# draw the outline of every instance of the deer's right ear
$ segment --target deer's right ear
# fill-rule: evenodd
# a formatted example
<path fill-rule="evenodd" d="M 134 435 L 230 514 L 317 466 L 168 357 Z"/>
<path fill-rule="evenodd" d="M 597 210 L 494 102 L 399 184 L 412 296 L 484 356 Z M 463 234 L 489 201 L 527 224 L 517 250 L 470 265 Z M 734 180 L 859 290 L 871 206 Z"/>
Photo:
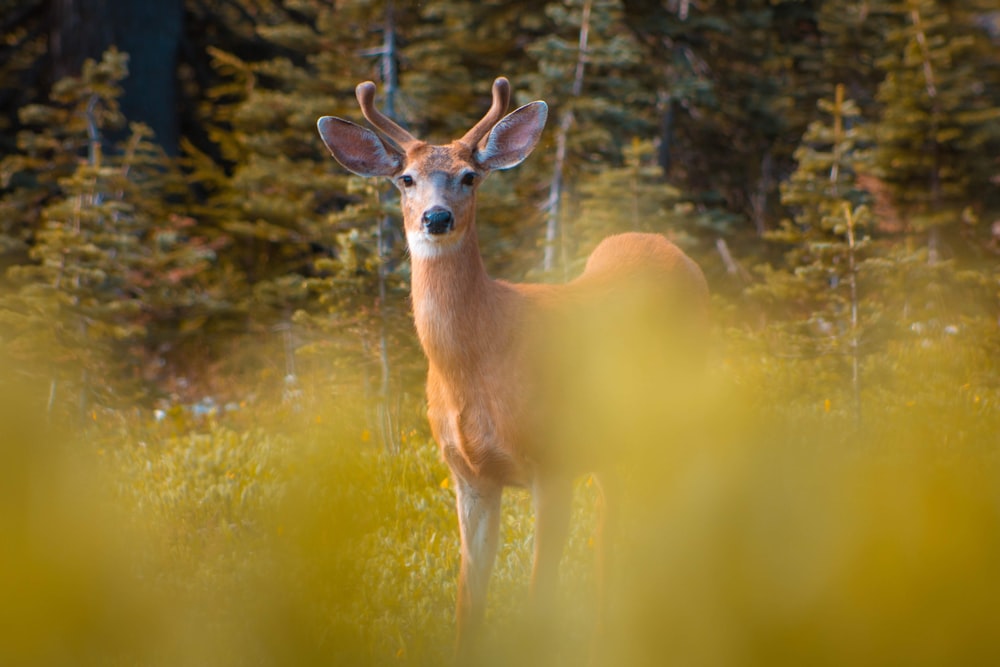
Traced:
<path fill-rule="evenodd" d="M 402 164 L 402 155 L 395 149 L 387 145 L 372 131 L 340 118 L 325 116 L 318 120 L 317 125 L 320 136 L 331 153 L 340 164 L 353 173 L 363 176 L 391 176 L 398 172 Z"/>

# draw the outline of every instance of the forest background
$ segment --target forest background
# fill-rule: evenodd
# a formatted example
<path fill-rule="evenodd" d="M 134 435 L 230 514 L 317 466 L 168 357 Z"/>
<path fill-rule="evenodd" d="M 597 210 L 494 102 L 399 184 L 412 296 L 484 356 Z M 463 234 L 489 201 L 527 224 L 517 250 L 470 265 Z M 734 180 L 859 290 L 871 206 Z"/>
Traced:
<path fill-rule="evenodd" d="M 767 437 L 789 446 L 806 479 L 818 482 L 830 448 L 868 447 L 860 502 L 873 527 L 837 534 L 862 552 L 877 541 L 916 555 L 900 581 L 956 612 L 946 621 L 889 586 L 877 589 L 916 615 L 878 608 L 872 618 L 899 623 L 879 647 L 843 638 L 837 602 L 816 593 L 811 618 L 830 631 L 829 646 L 779 614 L 769 627 L 745 603 L 767 587 L 749 588 L 683 626 L 695 637 L 717 623 L 718 608 L 749 624 L 732 651 L 773 663 L 797 646 L 900 659 L 893 638 L 942 623 L 957 634 L 911 647 L 914 655 L 951 658 L 962 637 L 971 657 L 997 648 L 958 622 L 998 617 L 983 602 L 998 580 L 972 565 L 967 588 L 921 589 L 929 572 L 972 559 L 998 554 L 996 436 L 1000 429 L 1000 12 L 995 0 L 566 0 L 551 2 L 225 0 L 0 0 L 0 341 L 5 419 L 13 428 L 10 504 L 32 489 L 32 471 L 52 464 L 38 440 L 69 443 L 103 474 L 133 523 L 152 533 L 138 568 L 172 582 L 172 609 L 205 609 L 175 590 L 203 587 L 224 603 L 231 645 L 201 638 L 192 650 L 246 657 L 239 643 L 276 602 L 314 611 L 303 631 L 287 621 L 266 632 L 252 650 L 328 656 L 331 631 L 362 662 L 403 659 L 438 665 L 456 552 L 446 478 L 428 443 L 420 387 L 425 367 L 409 318 L 408 259 L 390 186 L 349 176 L 325 152 L 314 125 L 322 114 L 360 119 L 353 87 L 364 79 L 379 82 L 378 104 L 420 137 L 444 141 L 464 132 L 486 110 L 494 77 L 510 76 L 516 103 L 545 99 L 551 120 L 533 157 L 514 171 L 493 176 L 479 195 L 480 240 L 489 271 L 496 277 L 559 282 L 577 275 L 589 250 L 606 234 L 633 229 L 667 234 L 702 265 L 712 286 L 717 346 L 712 373 L 747 410 L 727 417 L 734 431 L 768 421 Z M 332 499 L 319 475 L 307 486 L 326 500 L 309 519 L 347 525 L 335 540 L 302 527 L 295 604 L 275 592 L 246 618 L 236 584 L 274 569 L 244 555 L 250 542 L 292 530 L 274 517 L 298 471 L 313 466 L 344 485 Z M 51 604 L 69 654 L 144 655 L 103 616 L 101 644 L 63 598 L 89 609 L 94 591 L 63 586 L 74 566 L 43 566 L 40 614 Z M 805 509 L 777 524 L 791 536 L 808 524 L 830 539 L 833 496 L 773 496 L 758 489 L 777 472 L 749 466 L 749 487 L 716 496 L 722 508 L 784 505 L 792 497 Z M 499 572 L 497 617 L 516 600 L 530 518 L 525 506 L 505 531 L 513 546 Z M 902 512 L 925 501 L 965 519 L 903 530 Z M 124 556 L 103 537 L 87 537 L 83 570 L 103 572 Z M 715 571 L 708 565 L 668 585 L 703 597 Z M 362 576 L 346 563 L 376 543 L 388 562 Z M 359 590 L 302 593 L 320 574 L 334 582 L 363 581 Z M 111 601 L 156 617 L 116 579 Z M 24 551 L 6 555 L 15 565 L 37 557 L 34 533 L 24 526 Z M 850 586 L 899 568 L 842 570 Z M 66 506 L 54 501 L 63 539 L 78 538 Z M 773 535 L 761 526 L 744 544 L 767 551 Z M 704 656 L 693 639 L 674 646 L 679 656 Z M 375 535 L 345 515 L 393 526 Z M 583 528 L 568 556 L 589 553 Z M 885 469 L 885 452 L 916 467 Z M 707 504 L 687 515 L 722 521 Z M 883 495 L 903 476 L 907 497 Z M 437 554 L 441 562 L 413 562 L 417 552 Z M 357 493 L 381 499 L 359 511 Z M 722 527 L 707 544 L 730 544 Z M 13 646 L 36 647 L 27 631 Z M 710 468 L 729 483 L 730 467 Z"/>

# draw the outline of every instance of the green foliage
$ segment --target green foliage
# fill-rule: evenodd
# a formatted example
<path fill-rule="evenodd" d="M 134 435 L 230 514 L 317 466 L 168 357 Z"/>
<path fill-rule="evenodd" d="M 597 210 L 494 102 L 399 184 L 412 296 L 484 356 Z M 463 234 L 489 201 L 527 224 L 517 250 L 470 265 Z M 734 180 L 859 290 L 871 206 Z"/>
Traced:
<path fill-rule="evenodd" d="M 203 213 L 235 238 L 231 255 L 247 279 L 246 304 L 256 320 L 249 326 L 264 334 L 276 325 L 284 334 L 287 360 L 283 374 L 293 380 L 298 370 L 293 357 L 297 347 L 307 356 L 318 348 L 329 350 L 331 334 L 344 364 L 371 363 L 380 327 L 369 316 L 382 310 L 401 312 L 407 265 L 389 227 L 395 211 L 382 203 L 374 183 L 361 184 L 338 169 L 319 139 L 314 125 L 319 116 L 333 113 L 347 118 L 359 115 L 351 90 L 359 80 L 372 76 L 365 64 L 349 54 L 371 45 L 368 30 L 351 29 L 372 22 L 382 9 L 372 3 L 357 3 L 343 8 L 303 6 L 290 13 L 263 14 L 256 28 L 258 35 L 282 50 L 282 54 L 249 61 L 218 50 L 211 52 L 222 81 L 208 93 L 219 102 L 210 109 L 210 125 L 226 160 L 234 166 L 230 175 L 217 169 L 206 155 L 189 146 L 189 158 L 209 195 Z M 356 67 L 345 69 L 344 62 L 354 62 Z"/>
<path fill-rule="evenodd" d="M 977 193 L 982 193 L 996 173 L 990 156 L 995 153 L 998 136 L 995 128 L 1000 115 L 1000 98 L 994 90 L 984 95 L 983 84 L 996 79 L 983 81 L 976 72 L 976 53 L 989 48 L 981 31 L 971 24 L 968 15 L 955 17 L 948 6 L 935 0 L 909 0 L 882 3 L 883 11 L 894 20 L 894 27 L 886 33 L 888 52 L 880 63 L 887 74 L 877 93 L 883 108 L 877 134 L 879 139 L 874 156 L 877 173 L 887 183 L 906 220 L 905 227 L 910 231 L 928 234 L 932 258 L 946 254 L 940 235 L 958 237 L 976 217 Z M 948 256 L 956 250 L 947 248 Z"/>
<path fill-rule="evenodd" d="M 555 170 L 552 159 L 561 140 L 567 150 L 560 175 L 559 242 L 566 277 L 603 233 L 638 227 L 665 230 L 694 249 L 718 292 L 738 293 L 752 279 L 754 265 L 773 265 L 769 285 L 792 299 L 768 312 L 795 312 L 814 326 L 843 321 L 844 237 L 837 196 L 824 201 L 825 138 L 808 135 L 819 102 L 840 82 L 864 118 L 847 119 L 846 133 L 873 132 L 873 164 L 847 195 L 868 266 L 882 283 L 914 275 L 923 243 L 931 260 L 953 259 L 955 275 L 974 269 L 982 286 L 995 275 L 996 154 L 999 66 L 989 2 L 880 1 L 629 2 L 477 3 L 438 0 L 417 5 L 368 1 L 346 3 L 189 3 L 188 50 L 180 80 L 198 112 L 188 109 L 184 155 L 173 164 L 153 157 L 145 134 L 134 151 L 107 141 L 125 131 L 116 103 L 126 58 L 117 53 L 53 89 L 54 104 L 37 104 L 40 4 L 25 3 L 1 26 L 7 36 L 0 88 L 31 84 L 0 102 L 23 107 L 13 125 L 20 146 L 0 166 L 0 262 L 13 278 L 55 282 L 60 253 L 74 243 L 64 229 L 75 202 L 96 202 L 82 210 L 85 231 L 111 214 L 122 221 L 122 232 L 93 245 L 104 259 L 79 238 L 80 286 L 68 278 L 65 311 L 78 299 L 118 304 L 104 332 L 118 332 L 117 351 L 144 349 L 141 376 L 154 382 L 166 376 L 209 375 L 220 352 L 251 338 L 281 337 L 285 352 L 324 350 L 384 369 L 387 348 L 409 355 L 414 345 L 406 324 L 408 265 L 391 193 L 355 183 L 326 154 L 313 126 L 318 115 L 330 114 L 360 120 L 352 90 L 360 79 L 380 81 L 379 103 L 419 136 L 442 141 L 464 132 L 486 109 L 492 77 L 511 75 L 517 104 L 541 97 L 551 104 L 551 124 L 533 158 L 515 171 L 495 175 L 479 195 L 480 237 L 490 272 L 513 279 L 538 271 Z M 876 290 L 861 292 L 862 309 L 874 314 L 892 299 Z M 907 314 L 924 298 L 896 299 Z M 770 233 L 786 237 L 782 245 L 758 242 Z M 109 253 L 121 252 L 127 261 L 108 268 Z M 79 337 L 96 323 L 66 325 Z M 88 170 L 92 161 L 105 171 L 99 183 Z M 589 28 L 585 53 L 579 52 L 582 25 Z M 91 142 L 89 125 L 100 131 L 101 145 Z M 33 302 L 48 317 L 56 307 Z M 286 362 L 284 375 L 302 368 Z"/>
<path fill-rule="evenodd" d="M 580 176 L 579 195 L 573 203 L 573 214 L 567 217 L 566 236 L 573 241 L 568 253 L 573 260 L 572 275 L 579 274 L 591 250 L 608 235 L 630 231 L 639 231 L 665 234 L 686 247 L 697 245 L 697 239 L 690 234 L 696 226 L 680 191 L 664 182 L 663 171 L 655 162 L 655 145 L 635 139 L 622 150 L 624 163 L 621 167 L 608 167 L 593 175 Z"/>
<path fill-rule="evenodd" d="M 219 241 L 202 237 L 195 221 L 177 212 L 189 194 L 184 179 L 153 142 L 149 128 L 134 123 L 122 145 L 105 150 L 104 134 L 124 122 L 117 109 L 118 84 L 127 74 L 127 57 L 111 49 L 100 63 L 88 60 L 80 77 L 67 79 L 54 88 L 52 104 L 24 108 L 22 121 L 39 129 L 23 131 L 19 137 L 22 152 L 4 159 L 4 168 L 14 181 L 35 183 L 34 188 L 14 187 L 3 199 L 3 206 L 25 212 L 18 223 L 33 230 L 27 260 L 7 269 L 9 290 L 1 302 L 6 345 L 23 359 L 49 361 L 51 403 L 59 390 L 75 397 L 82 408 L 95 399 L 106 405 L 133 401 L 148 388 L 143 384 L 151 354 L 184 347 L 185 341 L 226 297 L 212 291 L 212 280 L 206 276 L 216 257 Z M 24 197 L 37 199 L 33 208 L 25 209 Z M 37 200 L 42 185 L 46 196 Z"/>
<path fill-rule="evenodd" d="M 857 183 L 857 175 L 866 160 L 863 149 L 870 133 L 853 101 L 844 98 L 844 86 L 838 84 L 834 98 L 819 101 L 819 110 L 825 117 L 810 124 L 795 155 L 799 165 L 781 188 L 782 202 L 794 211 L 794 218 L 783 221 L 780 229 L 768 234 L 770 240 L 781 243 L 788 249 L 785 259 L 791 273 L 765 272 L 765 281 L 749 291 L 767 302 L 775 314 L 790 318 L 799 335 L 788 341 L 796 353 L 814 353 L 816 348 L 839 353 L 846 349 L 845 340 L 852 340 L 855 346 L 864 326 L 880 310 L 868 273 L 867 259 L 873 257 L 872 218 L 865 193 Z M 865 312 L 859 315 L 859 291 L 865 295 Z"/>
<path fill-rule="evenodd" d="M 621 159 L 621 147 L 643 122 L 640 114 L 643 107 L 654 102 L 632 74 L 642 66 L 639 46 L 622 22 L 623 3 L 611 0 L 577 0 L 565 3 L 558 2 L 547 5 L 546 12 L 553 28 L 526 51 L 537 64 L 537 74 L 526 76 L 521 84 L 561 112 L 572 111 L 576 125 L 571 133 L 572 143 L 570 150 L 580 160 L 592 160 L 601 155 L 613 162 Z M 582 91 L 573 91 L 577 67 L 581 26 L 585 5 L 590 5 Z M 578 169 L 588 169 L 582 163 Z"/>
<path fill-rule="evenodd" d="M 127 55 L 112 50 L 100 62 L 88 61 L 80 77 L 67 79 L 54 86 L 51 95 L 52 105 L 36 103 L 23 106 L 19 111 L 19 122 L 28 127 L 17 134 L 17 153 L 6 155 L 0 163 L 0 185 L 5 191 L 0 203 L 0 250 L 4 252 L 3 265 L 23 261 L 35 233 L 42 223 L 41 209 L 60 194 L 60 180 L 70 178 L 87 152 L 93 153 L 95 161 L 99 161 L 101 150 L 99 132 L 104 129 L 121 127 L 124 121 L 118 110 L 119 82 L 127 75 Z"/>

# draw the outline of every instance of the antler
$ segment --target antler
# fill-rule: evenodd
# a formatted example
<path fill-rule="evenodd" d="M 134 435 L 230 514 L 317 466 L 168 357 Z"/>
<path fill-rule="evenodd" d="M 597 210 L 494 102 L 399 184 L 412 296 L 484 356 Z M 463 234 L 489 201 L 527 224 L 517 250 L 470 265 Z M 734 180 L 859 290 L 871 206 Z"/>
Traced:
<path fill-rule="evenodd" d="M 476 147 L 502 117 L 508 108 L 510 96 L 510 83 L 505 77 L 498 77 L 494 82 L 492 90 L 493 96 L 492 106 L 484 117 L 459 140 L 472 147 Z"/>
<path fill-rule="evenodd" d="M 356 95 L 363 114 L 370 124 L 405 150 L 412 144 L 418 141 L 413 135 L 376 109 L 374 103 L 374 98 L 376 87 L 374 83 L 369 80 L 356 86 Z"/>

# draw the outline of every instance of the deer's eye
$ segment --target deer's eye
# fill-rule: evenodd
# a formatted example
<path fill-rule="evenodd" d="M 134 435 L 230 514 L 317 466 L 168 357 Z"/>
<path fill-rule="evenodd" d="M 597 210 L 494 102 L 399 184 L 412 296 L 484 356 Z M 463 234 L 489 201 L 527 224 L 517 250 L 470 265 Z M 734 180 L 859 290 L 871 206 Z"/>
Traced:
<path fill-rule="evenodd" d="M 399 180 L 403 187 L 408 188 L 414 186 L 414 180 L 412 176 L 408 175 L 402 175 Z"/>
<path fill-rule="evenodd" d="M 473 172 L 466 172 L 462 177 L 461 184 L 468 187 L 472 186 L 475 182 L 476 178 L 476 174 Z"/>

